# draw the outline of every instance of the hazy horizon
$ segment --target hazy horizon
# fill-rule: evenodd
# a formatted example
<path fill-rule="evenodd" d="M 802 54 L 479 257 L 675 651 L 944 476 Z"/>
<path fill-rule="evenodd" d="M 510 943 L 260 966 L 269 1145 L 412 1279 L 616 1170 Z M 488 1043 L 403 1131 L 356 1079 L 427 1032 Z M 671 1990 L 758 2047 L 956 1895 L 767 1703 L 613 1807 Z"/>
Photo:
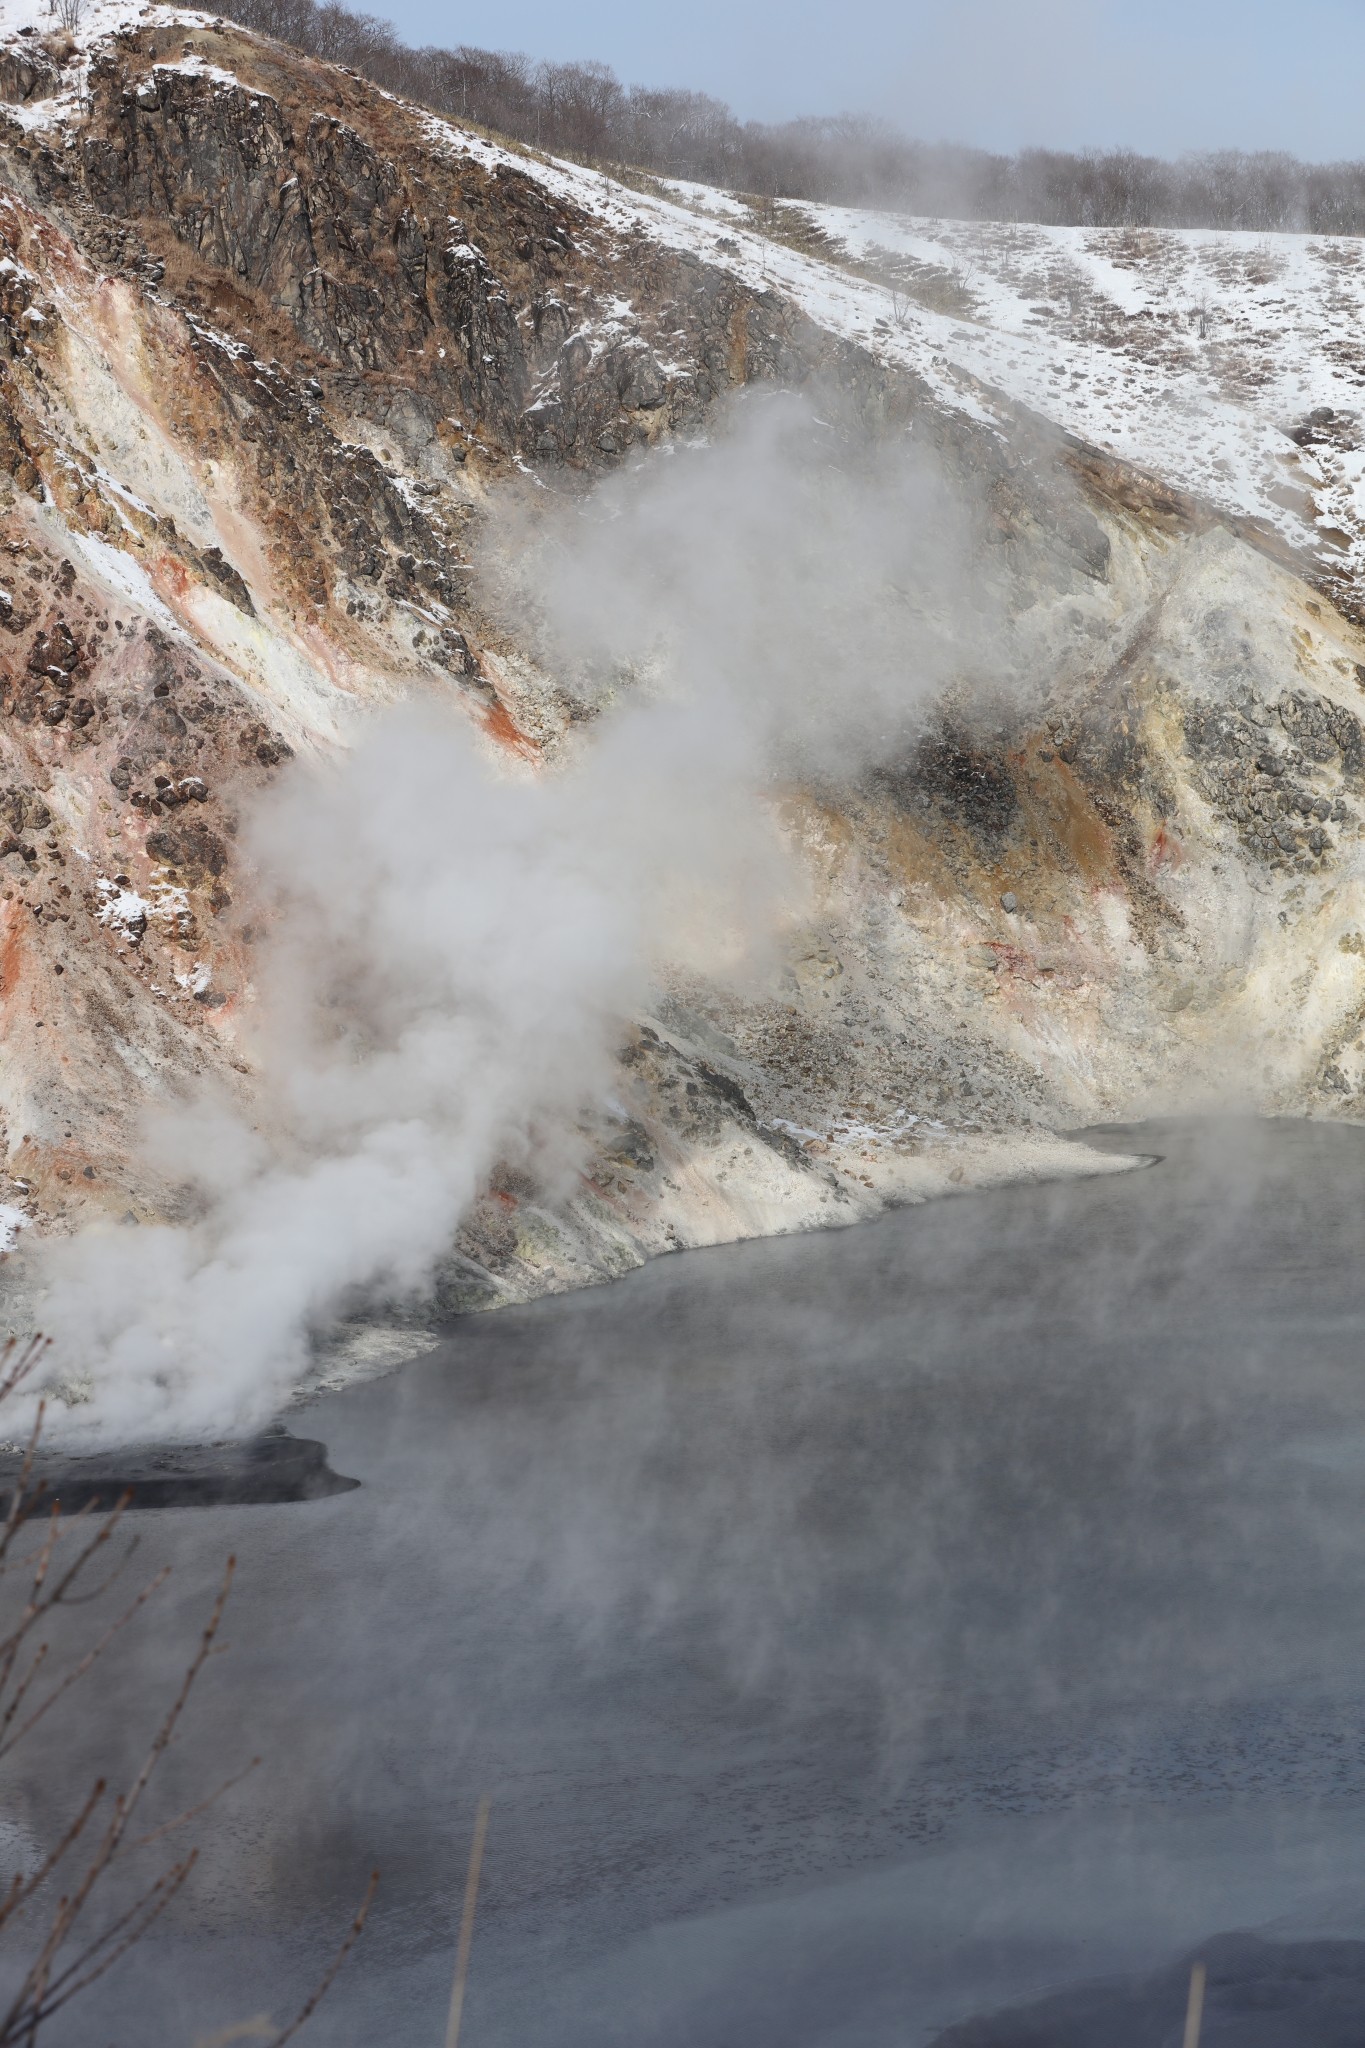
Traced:
<path fill-rule="evenodd" d="M 1128 147 L 1159 156 L 1204 149 L 1284 149 L 1312 162 L 1365 155 L 1354 77 L 1365 58 L 1365 15 L 1334 0 L 1309 0 L 1293 13 L 1260 0 L 1240 9 L 1220 0 L 1181 6 L 1158 0 L 1142 11 L 1083 0 L 1009 7 L 1000 0 L 962 0 L 958 6 L 889 7 L 884 0 L 863 0 L 843 14 L 836 43 L 812 0 L 795 0 L 775 32 L 772 10 L 748 0 L 722 7 L 713 0 L 676 14 L 593 0 L 571 11 L 536 0 L 472 0 L 456 14 L 431 0 L 392 0 L 379 11 L 411 42 L 519 50 L 538 60 L 602 60 L 627 83 L 692 88 L 727 100 L 740 118 L 768 121 L 848 111 L 878 114 L 926 140 L 952 140 L 1010 153 L 1022 147 Z"/>

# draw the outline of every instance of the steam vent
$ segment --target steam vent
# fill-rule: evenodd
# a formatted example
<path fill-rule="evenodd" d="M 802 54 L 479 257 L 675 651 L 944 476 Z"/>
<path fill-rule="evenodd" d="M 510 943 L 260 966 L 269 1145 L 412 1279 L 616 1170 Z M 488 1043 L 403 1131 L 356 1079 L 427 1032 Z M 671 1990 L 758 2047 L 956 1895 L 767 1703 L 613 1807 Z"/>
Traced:
<path fill-rule="evenodd" d="M 407 28 L 303 0 L 241 0 L 232 17 L 124 0 L 0 0 L 0 1346 L 0 2015 L 0 2044 L 276 2040 L 307 2009 L 307 2041 L 485 2048 L 1125 2048 L 1346 2048 L 1365 2039 L 1365 1519 L 1365 1130 L 1365 280 L 1356 165 L 1278 166 L 1310 213 L 1239 225 L 1271 159 L 1090 157 L 1012 158 L 913 147 L 856 123 L 746 124 L 700 93 L 620 88 L 609 70 L 405 43 Z M 888 197 L 872 159 L 922 179 Z"/>

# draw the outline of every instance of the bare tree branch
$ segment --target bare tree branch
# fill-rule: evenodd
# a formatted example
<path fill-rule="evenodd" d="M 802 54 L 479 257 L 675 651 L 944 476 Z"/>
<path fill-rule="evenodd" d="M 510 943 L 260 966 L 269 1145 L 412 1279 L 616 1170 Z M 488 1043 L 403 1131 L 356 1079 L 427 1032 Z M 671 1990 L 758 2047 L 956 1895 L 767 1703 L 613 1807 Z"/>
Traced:
<path fill-rule="evenodd" d="M 65 1596 L 62 1604 L 69 1609 L 90 1604 L 102 1597 L 117 1581 L 139 1548 L 141 1540 L 140 1536 L 134 1535 L 122 1557 L 110 1573 L 98 1586 L 83 1594 Z M 119 1508 L 120 1513 L 125 1502 L 120 1501 Z"/>
<path fill-rule="evenodd" d="M 199 1853 L 197 1848 L 192 1850 L 186 1859 L 163 1874 L 119 1920 L 115 1922 L 51 1983 L 46 1998 L 34 2017 L 34 2024 L 40 2024 L 70 1999 L 98 1978 L 147 1931 L 187 1879 Z M 87 1967 L 102 1948 L 140 1914 L 144 1915 L 119 1944 L 92 1969 Z"/>
<path fill-rule="evenodd" d="M 45 1939 L 0 2027 L 0 2045 L 34 2036 L 56 1956 L 86 1904 L 95 1883 L 114 1856 L 156 1766 L 169 1743 L 193 1685 L 213 1645 L 230 1587 L 236 1558 L 230 1556 L 216 1601 L 179 1691 L 155 1735 L 147 1756 L 128 1792 L 118 1796 L 96 1855 L 73 1893 L 59 1901 Z"/>
<path fill-rule="evenodd" d="M 165 1565 L 146 1585 L 122 1615 L 118 1617 L 78 1663 L 71 1667 L 58 1684 L 17 1730 L 0 1742 L 0 1757 L 6 1755 L 33 1727 L 62 1695 L 86 1673 L 110 1642 L 127 1624 L 170 1574 L 171 1566 Z M 22 1687 L 0 1722 L 0 1733 L 7 1726 L 22 1693 Z"/>
<path fill-rule="evenodd" d="M 6 1557 L 11 1540 L 25 1518 L 29 1481 L 44 1418 L 45 1403 L 40 1400 L 19 1474 L 9 1503 L 0 1544 L 0 1562 Z M 0 1376 L 0 1402 L 19 1383 L 15 1371 L 11 1370 Z M 11 1339 L 5 1348 L 4 1356 L 8 1355 L 15 1341 Z"/>
<path fill-rule="evenodd" d="M 46 1657 L 49 1645 L 42 1643 L 36 1653 L 27 1673 L 17 1687 L 0 1720 L 0 1733 L 9 1726 L 33 1681 L 36 1677 Z"/>
<path fill-rule="evenodd" d="M 259 1766 L 261 1758 L 256 1756 L 242 1769 L 193 1806 L 134 1841 L 125 1843 L 110 1860 L 118 1861 L 183 1826 L 203 1812 L 249 1775 L 251 1771 Z"/>
<path fill-rule="evenodd" d="M 337 1974 L 347 1954 L 362 1931 L 379 1878 L 379 1873 L 376 1869 L 371 1875 L 365 1895 L 348 1932 L 326 1973 L 293 2022 L 282 2031 L 268 2044 L 268 2048 L 281 2048 L 300 2028 L 316 2008 Z"/>
<path fill-rule="evenodd" d="M 106 1789 L 106 1782 L 102 1777 L 96 1783 L 85 1805 L 44 1861 L 26 1883 L 18 1872 L 12 1881 L 10 1891 L 0 1906 L 0 1927 L 14 1914 L 46 1878 L 79 1836 L 96 1805 Z"/>
<path fill-rule="evenodd" d="M 51 1512 L 48 1533 L 34 1561 L 34 1575 L 28 1601 L 10 1636 L 0 1641 L 0 1696 L 10 1680 L 19 1651 L 25 1639 L 40 1619 L 65 1601 L 66 1594 L 90 1560 L 112 1535 L 129 1498 L 126 1494 L 51 1590 L 44 1592 L 53 1549 L 58 1540 L 90 1513 L 90 1503 L 63 1529 L 59 1519 L 59 1503 L 54 1502 Z"/>
<path fill-rule="evenodd" d="M 57 1899 L 28 1972 L 0 2026 L 0 2048 L 36 2048 L 37 2031 L 51 2016 L 99 1979 L 144 1936 L 185 1884 L 199 1856 L 197 1847 L 160 1874 L 120 1915 L 59 1967 L 59 1960 L 108 1867 L 196 1819 L 260 1763 L 258 1757 L 199 1801 L 134 1839 L 130 1827 L 157 1765 L 173 1740 L 194 1684 L 208 1659 L 228 1647 L 217 1640 L 235 1565 L 229 1556 L 219 1591 L 186 1672 L 131 1785 L 116 1797 L 98 1844 L 74 1888 Z M 95 1664 L 103 1652 L 164 1583 L 170 1568 L 164 1566 L 31 1710 L 20 1717 L 48 1660 L 49 1644 L 41 1641 L 16 1681 L 21 1656 L 37 1625 L 59 1607 L 83 1606 L 107 1594 L 138 1547 L 135 1538 L 111 1573 L 85 1592 L 74 1591 L 94 1558 L 108 1545 L 132 1496 L 128 1491 L 57 1569 L 58 1546 L 80 1533 L 95 1514 L 93 1497 L 74 1516 L 62 1517 L 60 1500 L 45 1501 L 46 1481 L 32 1479 L 44 1413 L 41 1401 L 0 1529 L 0 1576 L 22 1569 L 30 1578 L 17 1619 L 0 1641 L 0 1760 L 10 1753 Z M 0 1899 L 0 1930 L 18 1918 L 82 1836 L 108 1788 L 102 1777 L 59 1839 L 32 1873 L 16 1872 Z M 344 1941 L 295 2020 L 273 2040 L 272 2048 L 282 2048 L 317 2008 L 365 1925 L 379 1874 L 375 1872 Z M 0 1403 L 22 1383 L 48 1346 L 37 1337 L 21 1348 L 13 1338 L 0 1349 Z M 15 1540 L 41 1502 L 46 1518 L 41 1541 L 23 1556 L 14 1555 Z"/>

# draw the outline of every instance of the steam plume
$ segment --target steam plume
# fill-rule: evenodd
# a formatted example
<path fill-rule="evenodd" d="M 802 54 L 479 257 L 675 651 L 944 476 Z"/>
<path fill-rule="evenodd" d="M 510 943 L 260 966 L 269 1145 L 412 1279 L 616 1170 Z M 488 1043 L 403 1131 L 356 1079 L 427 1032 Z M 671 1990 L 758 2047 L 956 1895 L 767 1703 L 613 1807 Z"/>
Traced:
<path fill-rule="evenodd" d="M 63 1369 L 92 1392 L 66 1426 L 124 1436 L 237 1432 L 266 1419 L 304 1366 L 310 1334 L 357 1300 L 420 1289 L 496 1160 L 533 1162 L 541 1176 L 568 1178 L 580 1154 L 574 1116 L 604 1094 L 621 1020 L 644 995 L 654 958 L 706 960 L 757 944 L 794 888 L 759 790 L 780 768 L 849 767 L 911 725 L 929 696 L 980 647 L 981 621 L 966 630 L 960 528 L 932 471 L 908 450 L 840 469 L 832 436 L 803 403 L 780 398 L 746 407 L 718 446 L 659 456 L 600 492 L 570 536 L 540 546 L 543 644 L 607 705 L 590 738 L 558 772 L 490 774 L 454 713 L 409 708 L 378 721 L 327 774 L 299 770 L 250 828 L 263 888 L 279 905 L 257 1000 L 263 1112 L 252 1128 L 220 1101 L 162 1117 L 147 1138 L 161 1168 L 196 1185 L 201 1217 L 191 1225 L 91 1232 L 51 1252 L 53 1292 L 44 1312 Z"/>

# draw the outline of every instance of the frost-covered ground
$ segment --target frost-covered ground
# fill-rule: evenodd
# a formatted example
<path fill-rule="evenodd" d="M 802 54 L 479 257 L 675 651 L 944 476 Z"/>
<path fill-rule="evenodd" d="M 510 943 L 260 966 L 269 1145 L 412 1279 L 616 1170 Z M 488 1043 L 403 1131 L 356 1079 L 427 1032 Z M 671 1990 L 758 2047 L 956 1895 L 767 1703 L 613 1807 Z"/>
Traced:
<path fill-rule="evenodd" d="M 1365 453 L 1358 430 L 1365 379 L 1365 259 L 1359 239 L 1194 230 L 1083 229 L 914 219 L 883 213 L 781 202 L 766 222 L 733 195 L 694 184 L 670 183 L 666 200 L 573 165 L 545 162 L 537 175 L 623 236 L 641 231 L 793 298 L 815 323 L 922 377 L 940 400 L 978 419 L 997 418 L 996 394 L 1238 516 L 1261 521 L 1365 596 Z M 433 120 L 433 134 L 491 161 L 507 153 Z"/>
<path fill-rule="evenodd" d="M 980 420 L 995 415 L 994 394 L 1037 411 L 1065 429 L 1237 515 L 1263 521 L 1365 595 L 1365 449 L 1359 445 L 1359 395 L 1365 387 L 1365 261 L 1359 239 L 1196 230 L 1092 229 L 920 219 L 872 211 L 780 201 L 766 219 L 732 194 L 679 180 L 638 190 L 596 171 L 494 141 L 433 115 L 427 127 L 431 145 L 492 165 L 511 163 L 596 216 L 609 236 L 648 238 L 731 270 L 748 284 L 775 288 L 796 301 L 817 324 L 924 378 L 940 399 Z M 58 127 L 80 116 L 87 54 L 118 28 L 211 21 L 188 10 L 95 0 L 85 14 L 61 96 L 11 111 L 29 127 Z M 0 35 L 52 28 L 42 0 L 0 0 Z M 191 56 L 186 64 L 233 86 L 233 77 Z"/>
<path fill-rule="evenodd" d="M 1358 447 L 1359 394 L 1365 386 L 1365 268 L 1359 239 L 1208 231 L 1058 228 L 913 220 L 840 208 L 795 208 L 849 257 L 902 282 L 903 347 L 927 347 L 1105 449 L 1158 470 L 1167 480 L 1278 527 L 1287 539 L 1365 565 L 1365 455 Z M 1313 445 L 1297 445 L 1289 436 L 1322 407 L 1335 416 L 1313 427 Z M 953 301 L 952 310 L 936 312 L 914 302 L 921 297 Z"/>
<path fill-rule="evenodd" d="M 1361 391 L 1365 389 L 1365 255 L 1356 239 L 1197 230 L 1090 229 L 912 219 L 885 213 L 781 202 L 766 222 L 734 195 L 695 184 L 671 183 L 666 200 L 573 165 L 546 162 L 537 175 L 623 235 L 641 231 L 790 297 L 819 325 L 922 377 L 941 401 L 980 420 L 998 419 L 997 394 L 1236 516 L 1260 520 L 1365 596 L 1365 451 L 1360 438 Z M 435 122 L 460 147 L 493 160 L 507 153 Z"/>

